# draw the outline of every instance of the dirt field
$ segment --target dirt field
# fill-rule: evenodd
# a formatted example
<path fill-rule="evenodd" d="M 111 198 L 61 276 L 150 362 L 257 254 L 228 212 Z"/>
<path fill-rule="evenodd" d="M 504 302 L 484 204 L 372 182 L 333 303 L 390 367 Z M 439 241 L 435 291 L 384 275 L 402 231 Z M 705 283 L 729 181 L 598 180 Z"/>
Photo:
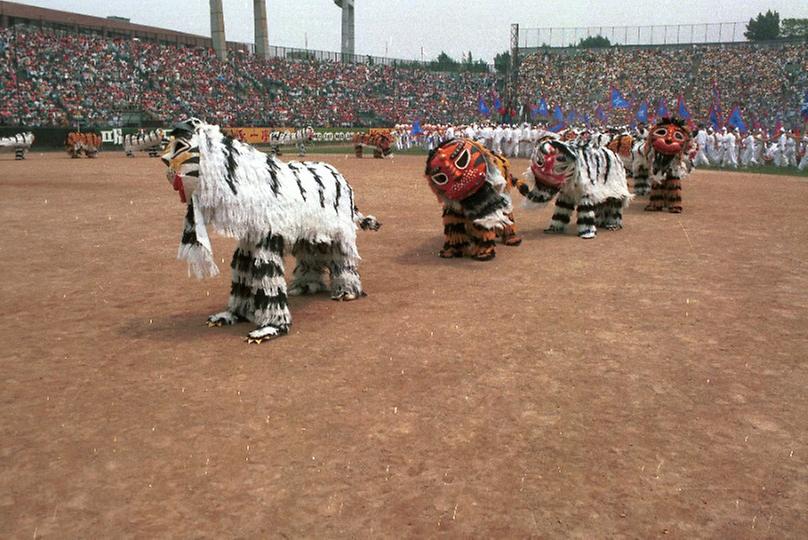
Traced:
<path fill-rule="evenodd" d="M 642 200 L 627 210 L 624 229 L 589 240 L 542 234 L 552 209 L 516 212 L 525 240 L 520 248 L 500 247 L 494 261 L 442 260 L 435 256 L 442 242 L 439 206 L 422 179 L 423 157 L 409 156 L 386 161 L 326 155 L 353 183 L 360 208 L 385 222 L 379 233 L 360 233 L 361 273 L 369 297 L 353 303 L 334 303 L 325 296 L 292 300 L 292 334 L 257 346 L 241 342 L 251 324 L 209 330 L 204 320 L 226 304 L 230 275 L 197 282 L 176 257 L 184 210 L 157 160 L 109 153 L 93 160 L 34 154 L 25 163 L 0 155 L 0 259 L 3 314 L 0 326 L 0 538 L 235 537 L 458 537 L 807 538 L 808 530 L 808 183 L 804 179 L 698 171 L 685 182 L 683 215 L 644 213 Z M 226 271 L 235 241 L 214 237 L 214 252 Z"/>

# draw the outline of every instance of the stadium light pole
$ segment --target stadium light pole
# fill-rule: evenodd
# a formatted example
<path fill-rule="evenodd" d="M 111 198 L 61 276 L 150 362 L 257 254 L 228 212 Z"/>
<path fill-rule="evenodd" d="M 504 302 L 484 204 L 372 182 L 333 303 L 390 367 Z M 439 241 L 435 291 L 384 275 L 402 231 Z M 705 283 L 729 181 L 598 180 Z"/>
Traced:
<path fill-rule="evenodd" d="M 266 0 L 253 0 L 254 26 L 255 56 L 265 60 L 269 58 L 268 30 L 267 17 Z"/>
<path fill-rule="evenodd" d="M 210 0 L 211 34 L 213 48 L 218 59 L 222 61 L 227 61 L 227 53 L 223 11 L 222 0 Z"/>
<path fill-rule="evenodd" d="M 342 10 L 341 27 L 341 44 L 342 62 L 348 62 L 353 61 L 355 52 L 355 35 L 354 10 L 355 0 L 334 0 L 334 3 Z"/>

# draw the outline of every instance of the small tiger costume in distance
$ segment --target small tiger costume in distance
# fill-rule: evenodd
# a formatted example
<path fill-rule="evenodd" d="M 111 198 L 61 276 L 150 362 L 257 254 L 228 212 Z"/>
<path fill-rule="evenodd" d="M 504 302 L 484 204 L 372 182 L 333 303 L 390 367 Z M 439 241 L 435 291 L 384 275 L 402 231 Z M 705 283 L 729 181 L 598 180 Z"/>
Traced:
<path fill-rule="evenodd" d="M 33 133 L 29 132 L 25 132 L 16 134 L 10 137 L 0 137 L 0 151 L 9 150 L 13 150 L 15 155 L 15 160 L 25 160 L 27 152 L 31 147 L 35 139 Z"/>
<path fill-rule="evenodd" d="M 679 213 L 683 212 L 682 201 L 682 191 L 681 180 L 688 175 L 688 153 L 690 149 L 691 133 L 682 120 L 667 117 L 660 120 L 649 134 L 646 144 L 646 159 L 651 167 L 651 189 L 649 203 L 645 208 L 646 211 L 661 211 L 666 208 L 672 213 Z"/>
<path fill-rule="evenodd" d="M 392 155 L 394 139 L 392 134 L 388 131 L 374 131 L 370 132 L 360 132 L 355 134 L 352 141 L 354 145 L 356 158 L 363 158 L 363 150 L 366 146 L 372 149 L 374 158 L 379 159 Z"/>
<path fill-rule="evenodd" d="M 66 150 L 71 158 L 78 158 L 83 154 L 89 158 L 95 158 L 101 146 L 102 142 L 100 134 L 89 132 L 70 132 L 67 137 Z"/>

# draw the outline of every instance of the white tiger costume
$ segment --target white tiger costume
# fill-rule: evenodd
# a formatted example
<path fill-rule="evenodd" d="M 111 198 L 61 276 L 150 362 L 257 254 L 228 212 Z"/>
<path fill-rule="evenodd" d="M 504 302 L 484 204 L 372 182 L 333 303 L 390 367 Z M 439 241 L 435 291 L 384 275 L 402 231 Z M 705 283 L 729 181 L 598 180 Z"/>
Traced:
<path fill-rule="evenodd" d="M 124 135 L 123 142 L 124 151 L 127 157 L 134 157 L 134 152 L 143 151 L 147 152 L 149 157 L 158 157 L 164 141 L 164 132 L 160 128 L 146 133 L 130 134 Z"/>
<path fill-rule="evenodd" d="M 633 197 L 628 190 L 625 171 L 620 158 L 611 150 L 585 143 L 565 142 L 553 136 L 546 136 L 540 140 L 532 155 L 530 168 L 526 172 L 527 182 L 515 180 L 516 185 L 521 194 L 526 197 L 525 206 L 548 203 L 557 194 L 554 213 L 546 233 L 562 233 L 570 222 L 572 211 L 577 210 L 578 236 L 585 239 L 595 238 L 598 226 L 613 230 L 622 228 L 622 211 L 630 202 Z"/>
<path fill-rule="evenodd" d="M 15 154 L 15 160 L 24 160 L 27 152 L 31 147 L 35 139 L 34 135 L 30 132 L 26 132 L 22 133 L 18 133 L 11 137 L 0 137 L 0 151 L 13 150 Z"/>
<path fill-rule="evenodd" d="M 253 321 L 258 327 L 247 335 L 248 342 L 259 342 L 286 334 L 292 324 L 286 295 L 312 294 L 326 289 L 322 273 L 329 270 L 331 278 L 331 297 L 336 300 L 353 300 L 365 295 L 357 269 L 360 258 L 356 246 L 356 228 L 377 230 L 381 225 L 371 216 L 365 217 L 354 206 L 352 188 L 337 170 L 329 164 L 312 162 L 283 162 L 221 133 L 220 128 L 192 118 L 177 125 L 171 133 L 172 138 L 162 159 L 168 167 L 168 178 L 188 206 L 178 258 L 188 261 L 190 270 L 199 277 L 218 274 L 206 228 L 209 224 L 219 233 L 239 240 L 232 261 L 232 285 L 227 309 L 208 318 L 209 326 L 229 325 L 245 320 Z M 284 249 L 290 249 L 297 261 L 292 283 L 287 292 L 283 263 Z"/>

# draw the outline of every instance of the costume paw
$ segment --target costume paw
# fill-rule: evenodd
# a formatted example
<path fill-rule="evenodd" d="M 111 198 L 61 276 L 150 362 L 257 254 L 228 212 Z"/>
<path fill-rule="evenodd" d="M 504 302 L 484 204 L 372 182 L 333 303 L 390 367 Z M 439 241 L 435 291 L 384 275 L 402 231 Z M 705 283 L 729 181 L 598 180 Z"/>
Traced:
<path fill-rule="evenodd" d="M 521 244 L 522 242 L 522 237 L 514 235 L 503 238 L 503 244 L 507 246 L 517 246 Z"/>
<path fill-rule="evenodd" d="M 297 296 L 310 294 L 314 294 L 327 289 L 326 285 L 321 281 L 308 281 L 310 282 L 292 283 L 287 292 L 288 295 L 293 296 Z"/>
<path fill-rule="evenodd" d="M 612 231 L 622 229 L 624 225 L 617 223 L 610 223 L 612 224 L 607 224 L 602 227 L 606 229 Z"/>
<path fill-rule="evenodd" d="M 354 291 L 340 291 L 332 294 L 331 299 L 335 301 L 351 301 L 368 295 L 363 291 L 358 293 Z"/>
<path fill-rule="evenodd" d="M 288 326 L 278 327 L 269 325 L 256 329 L 249 333 L 245 339 L 246 342 L 259 344 L 263 341 L 267 341 L 288 334 Z"/>
<path fill-rule="evenodd" d="M 581 232 L 577 235 L 582 239 L 591 239 L 595 238 L 597 234 L 595 230 L 589 230 Z"/>
<path fill-rule="evenodd" d="M 670 213 L 682 213 L 683 210 L 682 207 L 672 207 L 668 209 Z"/>
<path fill-rule="evenodd" d="M 492 251 L 493 252 L 489 252 L 481 254 L 474 255 L 471 257 L 475 260 L 480 261 L 488 261 L 494 259 L 496 255 L 496 253 Z"/>
<path fill-rule="evenodd" d="M 232 325 L 240 321 L 240 316 L 228 311 L 224 311 L 219 313 L 212 315 L 207 319 L 207 323 L 208 327 L 219 327 L 227 325 Z"/>
<path fill-rule="evenodd" d="M 463 257 L 463 252 L 459 250 L 450 249 L 446 250 L 442 249 L 439 253 L 439 257 L 444 258 L 458 258 Z"/>

